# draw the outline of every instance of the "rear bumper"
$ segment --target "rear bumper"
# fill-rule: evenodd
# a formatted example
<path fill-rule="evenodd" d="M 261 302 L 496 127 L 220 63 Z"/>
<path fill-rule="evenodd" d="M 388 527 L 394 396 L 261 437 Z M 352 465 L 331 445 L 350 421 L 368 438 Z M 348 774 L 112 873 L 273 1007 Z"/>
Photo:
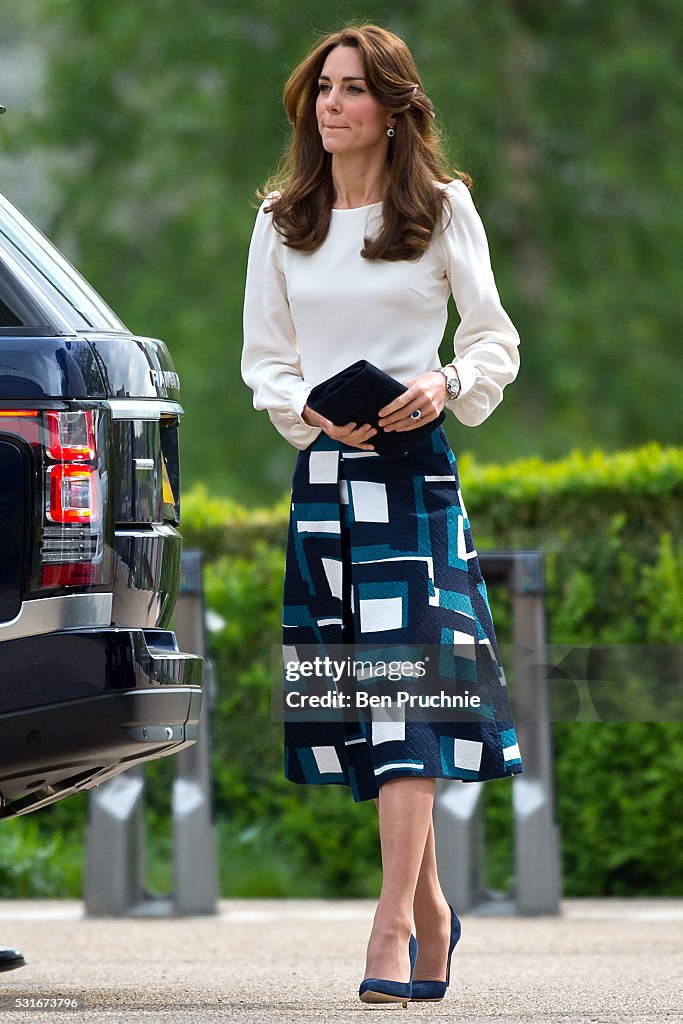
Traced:
<path fill-rule="evenodd" d="M 180 750 L 196 741 L 202 694 L 200 687 L 203 659 L 177 651 L 174 634 L 168 631 L 109 628 L 58 633 L 3 644 L 0 672 L 0 818 L 36 809 L 75 791 L 87 789 L 133 765 Z"/>
<path fill-rule="evenodd" d="M 0 722 L 6 714 L 73 700 L 85 699 L 116 692 L 172 686 L 200 686 L 203 662 L 200 656 L 178 652 L 174 633 L 166 630 L 113 627 L 96 627 L 84 629 L 60 631 L 3 643 L 0 649 Z M 0 744 L 0 778 L 5 759 L 4 749 Z"/>

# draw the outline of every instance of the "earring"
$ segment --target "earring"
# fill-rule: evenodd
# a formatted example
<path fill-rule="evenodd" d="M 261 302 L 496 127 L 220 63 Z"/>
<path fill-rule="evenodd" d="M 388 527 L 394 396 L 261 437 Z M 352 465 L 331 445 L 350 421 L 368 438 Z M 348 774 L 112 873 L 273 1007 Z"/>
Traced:
<path fill-rule="evenodd" d="M 386 133 L 389 138 L 393 138 L 395 135 L 395 130 L 393 126 L 389 126 Z"/>

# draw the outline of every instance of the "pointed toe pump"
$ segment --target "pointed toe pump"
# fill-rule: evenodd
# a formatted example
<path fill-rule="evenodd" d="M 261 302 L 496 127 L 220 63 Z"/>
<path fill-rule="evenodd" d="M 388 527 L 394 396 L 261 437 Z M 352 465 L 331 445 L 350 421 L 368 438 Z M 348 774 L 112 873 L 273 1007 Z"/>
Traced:
<path fill-rule="evenodd" d="M 444 998 L 450 979 L 451 958 L 455 947 L 461 936 L 461 923 L 454 909 L 450 906 L 451 916 L 451 933 L 449 946 L 445 981 L 430 981 L 415 979 L 412 984 L 411 1001 L 438 1001 Z"/>
<path fill-rule="evenodd" d="M 418 946 L 415 937 L 411 933 L 409 946 L 410 966 L 410 977 L 407 983 L 375 978 L 367 978 L 363 980 L 359 988 L 359 998 L 366 1003 L 391 1003 L 402 1002 L 407 1009 L 407 1003 L 411 998 L 414 968 L 418 953 Z"/>

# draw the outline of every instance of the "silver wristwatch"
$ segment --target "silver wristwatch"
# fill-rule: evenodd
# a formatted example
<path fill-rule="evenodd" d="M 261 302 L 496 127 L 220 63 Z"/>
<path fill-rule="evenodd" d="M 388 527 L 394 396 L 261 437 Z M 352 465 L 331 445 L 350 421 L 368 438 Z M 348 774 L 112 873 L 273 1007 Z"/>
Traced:
<path fill-rule="evenodd" d="M 452 365 L 446 365 L 436 369 L 445 377 L 446 386 L 448 397 L 448 401 L 458 398 L 461 390 L 461 383 L 456 370 Z"/>

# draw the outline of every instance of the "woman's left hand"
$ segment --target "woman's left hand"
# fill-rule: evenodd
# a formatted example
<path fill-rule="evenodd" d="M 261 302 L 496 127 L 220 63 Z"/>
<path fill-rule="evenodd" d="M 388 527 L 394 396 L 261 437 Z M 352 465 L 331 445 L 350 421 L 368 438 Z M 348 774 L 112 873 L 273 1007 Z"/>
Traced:
<path fill-rule="evenodd" d="M 446 382 L 443 375 L 437 371 L 430 371 L 406 382 L 408 390 L 380 410 L 379 426 L 384 430 L 402 432 L 412 430 L 436 419 L 444 408 L 447 398 Z M 418 409 L 421 415 L 417 418 L 411 417 L 411 413 Z"/>

